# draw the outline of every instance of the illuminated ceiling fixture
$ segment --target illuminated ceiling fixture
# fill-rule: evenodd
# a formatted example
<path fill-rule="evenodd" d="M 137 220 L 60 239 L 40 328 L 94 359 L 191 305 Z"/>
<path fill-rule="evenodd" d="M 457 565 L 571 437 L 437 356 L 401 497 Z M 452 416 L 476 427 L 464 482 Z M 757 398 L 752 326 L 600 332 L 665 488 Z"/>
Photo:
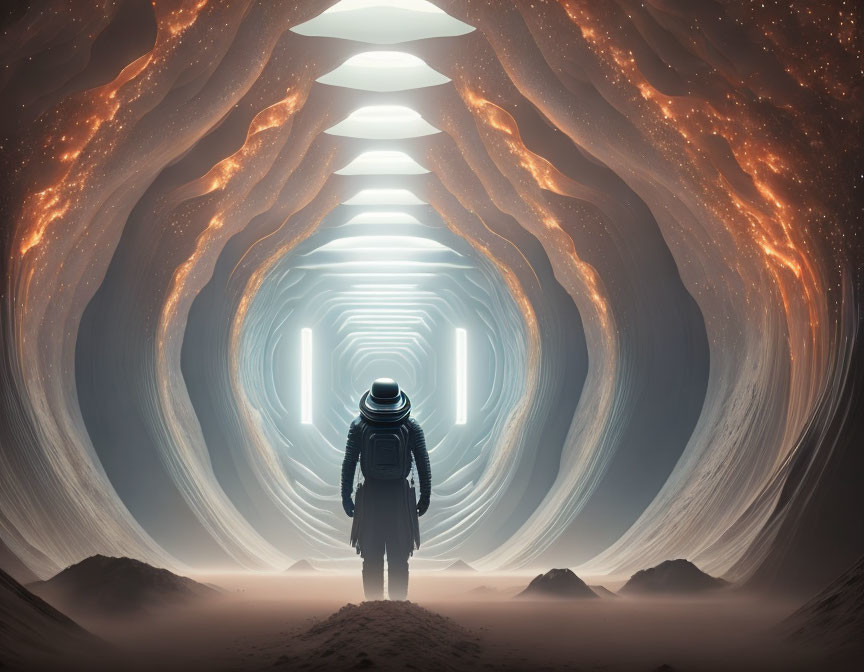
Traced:
<path fill-rule="evenodd" d="M 426 203 L 421 200 L 412 192 L 406 189 L 364 189 L 359 192 L 349 199 L 343 202 L 344 205 L 363 205 L 378 206 L 393 205 L 397 206 L 414 205 L 423 205 Z"/>
<path fill-rule="evenodd" d="M 442 14 L 445 12 L 428 0 L 341 0 L 328 8 L 324 13 L 329 14 L 347 11 L 352 11 L 360 9 L 379 8 L 395 8 L 417 12 L 422 12 Z"/>
<path fill-rule="evenodd" d="M 428 38 L 460 36 L 473 31 L 473 27 L 449 15 L 431 3 L 424 0 L 342 0 L 314 18 L 290 29 L 296 33 L 307 36 L 336 38 L 376 44 L 392 44 Z"/>
<path fill-rule="evenodd" d="M 467 420 L 467 331 L 463 328 L 455 328 L 456 344 L 456 391 L 456 415 L 455 424 L 460 425 L 466 424 Z"/>
<path fill-rule="evenodd" d="M 394 51 L 372 51 L 355 55 L 330 72 L 315 80 L 326 85 L 377 92 L 392 92 L 422 88 L 439 85 L 449 82 L 449 78 L 433 69 L 423 60 L 409 53 Z"/>
<path fill-rule="evenodd" d="M 342 169 L 335 172 L 340 175 L 372 175 L 395 174 L 422 174 L 430 172 L 406 153 L 399 151 L 368 151 L 358 156 Z"/>
<path fill-rule="evenodd" d="M 352 253 L 357 252 L 365 253 L 394 251 L 403 252 L 409 252 L 413 250 L 438 250 L 454 253 L 450 248 L 432 239 L 414 236 L 394 236 L 364 235 L 338 238 L 327 243 L 318 248 L 321 251 L 332 251 L 339 250 Z"/>
<path fill-rule="evenodd" d="M 441 270 L 462 268 L 461 255 L 450 248 L 433 239 L 420 236 L 406 235 L 361 235 L 338 238 L 318 247 L 314 254 L 319 260 L 303 267 L 311 269 L 314 265 L 329 264 L 331 268 L 381 268 L 387 266 L 411 267 L 437 265 Z M 377 306 L 383 294 L 379 291 L 376 298 L 370 299 L 373 295 L 367 294 L 351 293 L 356 310 L 368 306 Z M 389 301 L 408 300 L 407 306 L 413 309 L 404 291 L 395 293 L 386 293 Z M 419 295 L 413 291 L 413 301 Z"/>
<path fill-rule="evenodd" d="M 301 378 L 300 382 L 301 388 L 301 424 L 312 424 L 312 375 L 313 371 L 312 360 L 312 330 L 304 327 L 301 331 Z"/>
<path fill-rule="evenodd" d="M 325 131 L 329 135 L 378 140 L 388 140 L 403 139 L 438 134 L 440 130 L 431 125 L 417 112 L 405 106 L 387 105 L 363 107 L 353 112 L 345 119 Z"/>
<path fill-rule="evenodd" d="M 364 211 L 348 220 L 344 225 L 376 225 L 380 224 L 385 225 L 418 225 L 422 223 L 415 217 L 404 212 L 394 211 Z"/>

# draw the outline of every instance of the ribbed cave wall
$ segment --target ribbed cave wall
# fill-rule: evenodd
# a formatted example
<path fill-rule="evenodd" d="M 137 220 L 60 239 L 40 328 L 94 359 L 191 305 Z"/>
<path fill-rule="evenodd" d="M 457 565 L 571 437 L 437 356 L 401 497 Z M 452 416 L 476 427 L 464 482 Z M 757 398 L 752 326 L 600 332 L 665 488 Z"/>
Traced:
<path fill-rule="evenodd" d="M 840 4 L 801 11 L 734 3 L 442 2 L 347 2 L 326 13 L 319 2 L 126 2 L 107 10 L 38 2 L 9 17 L 3 39 L 4 151 L 10 178 L 5 197 L 0 532 L 9 549 L 43 575 L 93 552 L 126 554 L 168 566 L 278 568 L 301 556 L 339 564 L 352 556 L 336 496 L 341 424 L 347 427 L 365 377 L 390 366 L 416 387 L 416 416 L 428 425 L 436 480 L 421 561 L 430 567 L 460 556 L 488 570 L 569 564 L 588 574 L 626 574 L 671 557 L 688 557 L 709 571 L 760 585 L 787 585 L 808 557 L 818 584 L 864 547 L 844 483 L 862 470 L 854 455 L 859 281 L 856 211 L 860 30 Z M 316 324 L 315 423 L 298 420 L 296 337 Z M 471 333 L 468 423 L 454 425 L 451 334 L 459 326 Z M 351 327 L 352 302 L 407 317 L 390 331 Z M 418 169 L 347 168 L 367 151 L 403 152 Z M 833 532 L 808 549 L 815 512 L 832 512 Z M 393 203 L 381 189 L 400 189 L 414 200 Z M 381 294 L 380 282 L 403 286 L 404 294 Z M 806 37 L 811 53 L 803 55 L 789 35 Z M 379 213 L 404 213 L 401 224 Z"/>

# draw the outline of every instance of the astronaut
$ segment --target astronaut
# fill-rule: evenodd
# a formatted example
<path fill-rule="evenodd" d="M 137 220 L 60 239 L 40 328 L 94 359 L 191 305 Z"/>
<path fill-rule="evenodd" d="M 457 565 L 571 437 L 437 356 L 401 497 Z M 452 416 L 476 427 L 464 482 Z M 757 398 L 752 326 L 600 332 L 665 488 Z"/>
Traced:
<path fill-rule="evenodd" d="M 353 519 L 351 542 L 363 559 L 362 576 L 366 600 L 383 599 L 385 552 L 388 568 L 388 595 L 391 600 L 406 600 L 408 584 L 408 558 L 420 544 L 418 517 L 426 512 L 430 504 L 431 469 L 423 431 L 417 421 L 410 417 L 410 400 L 394 380 L 387 378 L 376 379 L 360 401 L 360 414 L 350 425 L 341 476 L 342 503 L 346 514 Z M 352 489 L 358 460 L 364 481 L 357 486 L 356 501 L 352 501 Z M 421 495 L 417 501 L 412 476 L 410 484 L 408 478 L 413 472 L 412 465 L 416 465 Z"/>

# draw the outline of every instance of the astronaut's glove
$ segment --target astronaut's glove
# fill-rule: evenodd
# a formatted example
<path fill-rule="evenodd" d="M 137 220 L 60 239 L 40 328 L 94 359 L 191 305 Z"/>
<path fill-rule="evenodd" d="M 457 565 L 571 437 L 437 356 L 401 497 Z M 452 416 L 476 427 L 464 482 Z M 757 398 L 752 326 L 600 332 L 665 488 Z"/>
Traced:
<path fill-rule="evenodd" d="M 421 495 L 417 505 L 417 510 L 418 516 L 423 516 L 429 508 L 430 501 L 430 497 L 427 493 L 426 495 Z"/>
<path fill-rule="evenodd" d="M 342 502 L 343 508 L 345 512 L 348 517 L 353 517 L 355 507 L 350 495 L 348 495 L 343 497 Z"/>

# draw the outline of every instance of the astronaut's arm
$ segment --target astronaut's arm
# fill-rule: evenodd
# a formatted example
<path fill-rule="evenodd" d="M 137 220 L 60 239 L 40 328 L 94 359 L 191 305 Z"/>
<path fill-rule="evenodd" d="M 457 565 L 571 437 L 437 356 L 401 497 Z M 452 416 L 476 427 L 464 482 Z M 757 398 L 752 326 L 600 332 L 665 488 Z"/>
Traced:
<path fill-rule="evenodd" d="M 345 454 L 343 461 L 341 475 L 341 492 L 343 507 L 346 513 L 349 517 L 353 515 L 354 504 L 351 498 L 353 486 L 354 477 L 360 453 L 359 428 L 357 423 L 353 422 L 350 426 L 347 440 Z"/>
<path fill-rule="evenodd" d="M 418 514 L 423 515 L 428 508 L 431 494 L 431 468 L 424 433 L 419 424 L 415 420 L 412 424 L 413 435 L 412 450 L 414 461 L 417 469 L 420 488 L 420 497 L 418 503 Z"/>

